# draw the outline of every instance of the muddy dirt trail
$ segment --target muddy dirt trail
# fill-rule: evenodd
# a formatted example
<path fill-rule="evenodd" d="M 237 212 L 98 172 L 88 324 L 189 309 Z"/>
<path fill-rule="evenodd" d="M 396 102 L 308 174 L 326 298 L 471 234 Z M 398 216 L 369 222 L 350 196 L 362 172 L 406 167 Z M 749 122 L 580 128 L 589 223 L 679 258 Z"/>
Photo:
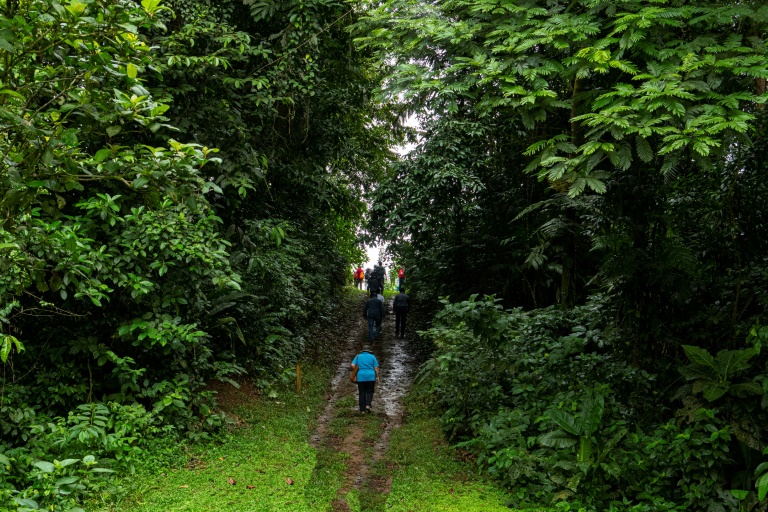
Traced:
<path fill-rule="evenodd" d="M 390 299 L 387 305 L 389 313 L 383 320 L 381 336 L 373 343 L 373 352 L 380 363 L 380 380 L 375 389 L 372 407 L 373 415 L 363 415 L 358 412 L 357 399 L 358 395 L 357 386 L 349 381 L 350 363 L 368 339 L 367 322 L 360 314 L 365 299 L 360 297 L 357 322 L 345 322 L 338 336 L 339 342 L 336 360 L 336 370 L 327 399 L 327 403 L 317 420 L 317 427 L 311 439 L 312 446 L 319 449 L 330 449 L 348 456 L 346 463 L 347 470 L 344 481 L 332 505 L 334 511 L 350 510 L 344 497 L 353 489 L 388 494 L 392 483 L 370 475 L 371 466 L 386 454 L 392 431 L 400 426 L 403 420 L 404 410 L 402 400 L 412 381 L 416 371 L 416 359 L 408 331 L 404 339 L 394 335 L 395 322 Z M 340 419 L 349 419 L 341 436 L 332 424 Z M 377 425 L 372 436 L 370 432 L 372 421 Z"/>

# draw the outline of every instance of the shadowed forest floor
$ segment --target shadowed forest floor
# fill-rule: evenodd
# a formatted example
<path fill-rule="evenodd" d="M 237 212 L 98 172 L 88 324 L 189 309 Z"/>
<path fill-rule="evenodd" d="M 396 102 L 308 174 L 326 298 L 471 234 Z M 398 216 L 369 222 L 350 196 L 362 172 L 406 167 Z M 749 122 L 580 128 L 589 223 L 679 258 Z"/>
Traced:
<path fill-rule="evenodd" d="M 286 382 L 276 398 L 268 398 L 245 382 L 239 389 L 227 384 L 216 384 L 220 403 L 233 422 L 221 440 L 168 449 L 176 454 L 169 468 L 144 468 L 132 482 L 133 491 L 116 505 L 108 501 L 97 508 L 104 510 L 139 510 L 326 511 L 483 511 L 506 510 L 508 494 L 478 474 L 473 462 L 467 460 L 443 441 L 439 419 L 424 404 L 425 395 L 410 390 L 419 360 L 413 330 L 403 339 L 394 337 L 394 315 L 385 317 L 381 336 L 372 347 L 380 363 L 380 382 L 374 393 L 373 414 L 362 415 L 358 412 L 356 384 L 349 382 L 350 362 L 367 338 L 367 324 L 361 316 L 364 295 L 355 292 L 340 306 L 332 322 L 317 334 L 325 339 L 322 348 L 302 362 L 302 391 L 297 395 L 293 382 Z"/>

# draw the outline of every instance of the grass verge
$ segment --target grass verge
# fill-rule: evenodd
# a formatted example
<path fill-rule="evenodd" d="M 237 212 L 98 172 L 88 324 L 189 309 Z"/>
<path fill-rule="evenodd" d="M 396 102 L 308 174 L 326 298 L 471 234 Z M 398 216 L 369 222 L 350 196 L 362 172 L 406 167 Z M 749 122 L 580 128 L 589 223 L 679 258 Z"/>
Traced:
<path fill-rule="evenodd" d="M 245 421 L 246 426 L 230 430 L 220 440 L 178 449 L 185 452 L 185 465 L 170 468 L 159 474 L 140 473 L 131 484 L 134 491 L 119 503 L 102 510 L 125 511 L 208 511 L 220 509 L 251 512 L 256 510 L 315 511 L 328 510 L 343 479 L 344 466 L 337 454 L 327 450 L 316 450 L 307 443 L 318 411 L 325 403 L 323 392 L 331 377 L 331 370 L 315 367 L 308 367 L 303 370 L 302 394 L 298 395 L 290 388 L 282 389 L 278 399 L 259 397 L 236 408 L 233 412 Z"/>
<path fill-rule="evenodd" d="M 428 405 L 428 400 L 421 389 L 414 388 L 406 398 L 406 406 L 409 414 L 404 424 L 392 434 L 388 454 L 382 459 L 387 462 L 381 464 L 374 470 L 379 478 L 392 478 L 391 490 L 385 503 L 375 509 L 390 511 L 492 512 L 497 511 L 509 512 L 508 504 L 510 496 L 505 490 L 480 472 L 473 462 L 462 460 L 459 453 L 445 441 L 438 416 Z"/>

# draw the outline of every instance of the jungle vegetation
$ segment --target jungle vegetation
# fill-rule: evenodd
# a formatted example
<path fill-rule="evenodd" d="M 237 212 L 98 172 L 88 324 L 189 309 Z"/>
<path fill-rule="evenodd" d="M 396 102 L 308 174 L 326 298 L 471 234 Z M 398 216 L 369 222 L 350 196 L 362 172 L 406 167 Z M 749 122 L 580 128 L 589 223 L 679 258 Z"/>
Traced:
<path fill-rule="evenodd" d="M 0 0 L 0 487 L 0 508 L 72 510 L 91 494 L 110 488 L 112 474 L 129 474 L 158 440 L 200 439 L 223 425 L 208 381 L 250 379 L 267 393 L 309 349 L 306 336 L 323 317 L 363 256 L 363 243 L 388 242 L 391 262 L 406 267 L 408 287 L 435 351 L 422 370 L 448 437 L 509 488 L 512 505 L 574 510 L 768 510 L 768 319 L 768 111 L 768 6 L 759 1 L 657 0 L 475 0 L 351 2 L 332 0 Z M 416 146 L 403 157 L 393 151 L 407 140 Z M 419 120 L 418 134 L 405 127 L 408 117 Z"/>

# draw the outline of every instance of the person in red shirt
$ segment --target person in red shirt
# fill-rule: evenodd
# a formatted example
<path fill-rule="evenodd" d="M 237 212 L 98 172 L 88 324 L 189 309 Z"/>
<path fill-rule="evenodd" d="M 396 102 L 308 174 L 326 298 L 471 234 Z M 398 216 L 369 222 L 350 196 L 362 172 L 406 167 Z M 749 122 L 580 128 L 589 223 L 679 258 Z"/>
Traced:
<path fill-rule="evenodd" d="M 353 274 L 354 278 L 355 287 L 362 290 L 363 289 L 364 275 L 364 271 L 361 266 L 360 264 Z"/>
<path fill-rule="evenodd" d="M 398 291 L 401 291 L 405 284 L 405 272 L 403 267 L 402 267 L 398 269 L 398 285 L 397 287 Z"/>

